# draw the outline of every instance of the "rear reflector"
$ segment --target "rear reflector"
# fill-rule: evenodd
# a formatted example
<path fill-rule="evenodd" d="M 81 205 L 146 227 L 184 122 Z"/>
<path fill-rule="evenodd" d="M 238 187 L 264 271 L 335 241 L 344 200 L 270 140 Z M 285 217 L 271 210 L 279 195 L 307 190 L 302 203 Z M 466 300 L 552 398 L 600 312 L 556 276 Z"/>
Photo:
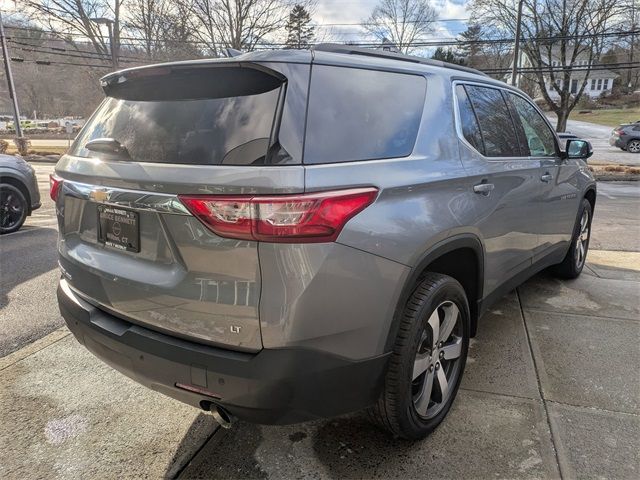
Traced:
<path fill-rule="evenodd" d="M 210 397 L 220 399 L 221 397 L 215 393 L 212 392 L 200 387 L 188 384 L 179 383 L 175 383 L 175 386 L 180 389 Z"/>
<path fill-rule="evenodd" d="M 179 195 L 180 199 L 190 212 L 200 220 L 217 235 L 229 238 L 270 242 L 293 243 L 307 243 L 330 242 L 336 239 L 347 221 L 363 210 L 375 200 L 378 190 L 372 187 L 318 193 L 274 196 L 226 196 L 204 195 Z"/>
<path fill-rule="evenodd" d="M 55 175 L 54 174 L 50 174 L 49 178 L 50 182 L 50 196 L 53 201 L 56 202 L 59 194 L 60 189 L 62 185 L 63 180 Z"/>

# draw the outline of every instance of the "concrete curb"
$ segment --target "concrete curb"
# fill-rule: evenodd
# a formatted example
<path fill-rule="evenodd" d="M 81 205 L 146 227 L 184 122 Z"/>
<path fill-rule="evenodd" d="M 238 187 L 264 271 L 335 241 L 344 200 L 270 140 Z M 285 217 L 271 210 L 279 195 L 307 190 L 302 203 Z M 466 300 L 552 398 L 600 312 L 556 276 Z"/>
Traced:
<path fill-rule="evenodd" d="M 608 173 L 604 174 L 595 174 L 596 181 L 605 181 L 609 182 L 620 181 L 640 181 L 640 175 L 636 174 L 626 174 L 618 175 Z"/>
<path fill-rule="evenodd" d="M 0 359 L 0 371 L 5 369 L 49 346 L 55 343 L 65 337 L 70 335 L 70 331 L 65 327 L 60 327 L 44 337 L 41 338 L 17 351 L 14 352 Z"/>
<path fill-rule="evenodd" d="M 59 157 L 55 158 L 51 158 L 46 156 L 28 156 L 24 159 L 29 163 L 38 163 L 55 164 L 59 161 Z"/>

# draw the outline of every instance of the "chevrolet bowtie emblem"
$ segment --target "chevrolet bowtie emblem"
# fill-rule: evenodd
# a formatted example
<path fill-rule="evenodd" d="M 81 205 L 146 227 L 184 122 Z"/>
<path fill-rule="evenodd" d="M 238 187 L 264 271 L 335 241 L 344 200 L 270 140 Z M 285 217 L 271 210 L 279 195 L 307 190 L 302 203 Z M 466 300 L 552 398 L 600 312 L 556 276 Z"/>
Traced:
<path fill-rule="evenodd" d="M 104 189 L 95 189 L 90 192 L 89 197 L 92 200 L 96 202 L 104 202 L 109 200 L 110 194 Z"/>

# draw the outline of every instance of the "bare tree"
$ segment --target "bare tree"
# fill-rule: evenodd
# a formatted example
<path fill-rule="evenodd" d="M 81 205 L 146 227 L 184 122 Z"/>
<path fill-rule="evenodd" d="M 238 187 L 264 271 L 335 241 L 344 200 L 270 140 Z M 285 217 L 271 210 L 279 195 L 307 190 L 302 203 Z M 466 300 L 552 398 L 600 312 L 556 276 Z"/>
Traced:
<path fill-rule="evenodd" d="M 622 0 L 620 3 L 621 12 L 620 16 L 621 20 L 618 28 L 620 32 L 633 32 L 629 35 L 623 35 L 618 43 L 620 47 L 626 51 L 624 62 L 628 62 L 630 67 L 634 64 L 634 53 L 637 64 L 638 54 L 637 50 L 640 37 L 636 32 L 640 26 L 640 3 L 636 0 Z M 640 68 L 627 68 L 623 82 L 626 91 L 632 92 L 638 87 L 640 79 Z"/>
<path fill-rule="evenodd" d="M 613 22 L 610 20 L 616 16 L 618 0 L 523 0 L 522 27 L 522 49 L 535 69 L 532 76 L 549 108 L 557 115 L 557 131 L 564 131 L 570 113 L 576 105 L 584 91 L 594 61 L 598 59 L 604 43 L 602 35 L 612 31 Z M 479 22 L 485 25 L 491 25 L 510 35 L 515 36 L 517 4 L 519 0 L 474 0 L 471 6 L 472 16 Z M 545 77 L 549 79 L 550 88 L 558 94 L 558 99 L 553 99 L 545 82 Z M 578 65 L 578 61 L 587 58 L 586 65 Z M 552 59 L 559 63 L 554 67 Z"/>
<path fill-rule="evenodd" d="M 378 39 L 382 41 L 386 39 L 392 42 L 402 53 L 409 53 L 412 49 L 412 45 L 419 37 L 434 32 L 438 15 L 436 11 L 427 0 L 381 0 L 365 23 L 365 28 Z"/>
<path fill-rule="evenodd" d="M 89 40 L 96 52 L 105 55 L 110 55 L 109 37 L 104 36 L 99 24 L 93 21 L 94 18 L 110 18 L 113 22 L 113 30 L 114 44 L 117 48 L 119 44 L 120 28 L 120 10 L 123 0 L 23 0 L 27 13 L 35 23 L 46 27 L 50 30 L 60 33 L 60 37 L 70 39 L 65 34 L 82 36 Z M 75 43 L 69 39 L 70 44 Z"/>
<path fill-rule="evenodd" d="M 194 21 L 194 35 L 207 44 L 214 55 L 218 54 L 225 48 L 231 48 L 239 50 L 252 50 L 260 43 L 267 40 L 268 36 L 282 29 L 286 23 L 288 16 L 287 8 L 291 2 L 283 0 L 178 0 L 184 4 L 188 5 Z"/>
<path fill-rule="evenodd" d="M 155 58 L 158 51 L 162 49 L 162 36 L 171 8 L 171 2 L 168 0 L 125 0 L 125 5 L 128 13 L 125 25 L 127 30 L 135 37 L 140 39 L 146 54 L 150 58 Z"/>
<path fill-rule="evenodd" d="M 136 47 L 140 45 L 147 57 L 153 60 L 165 60 L 195 58 L 202 56 L 191 27 L 190 10 L 186 2 L 175 2 L 171 0 L 125 0 L 125 4 L 127 15 L 124 21 L 124 31 L 134 39 L 132 46 Z"/>

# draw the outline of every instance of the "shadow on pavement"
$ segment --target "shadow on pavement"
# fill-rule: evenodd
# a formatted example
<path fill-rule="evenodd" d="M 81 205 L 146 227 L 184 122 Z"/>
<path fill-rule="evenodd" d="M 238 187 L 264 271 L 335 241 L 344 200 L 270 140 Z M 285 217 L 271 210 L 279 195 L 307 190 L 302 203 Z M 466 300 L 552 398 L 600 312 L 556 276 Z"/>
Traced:
<path fill-rule="evenodd" d="M 364 414 L 333 419 L 320 426 L 313 436 L 313 449 L 318 459 L 327 469 L 331 478 L 373 478 L 379 476 L 378 471 L 383 463 L 385 472 L 394 471 L 401 477 L 404 470 L 408 476 L 409 474 L 404 468 L 407 464 L 407 460 L 417 455 L 424 457 L 425 464 L 429 463 L 429 454 L 425 449 L 425 442 L 412 442 L 400 439 L 396 439 L 369 423 Z"/>
<path fill-rule="evenodd" d="M 176 478 L 194 456 L 209 440 L 219 427 L 217 423 L 212 416 L 201 413 L 196 417 L 191 425 L 176 448 L 176 451 L 168 465 L 167 470 L 164 475 L 164 478 L 169 479 Z M 211 431 L 211 434 L 202 442 L 202 431 Z"/>
<path fill-rule="evenodd" d="M 57 253 L 56 249 L 57 233 L 56 228 L 37 228 L 28 233 L 20 231 L 15 234 L 3 236 L 0 242 L 0 308 L 7 305 L 8 301 L 7 296 L 9 291 L 21 284 L 55 268 L 57 264 Z"/>
<path fill-rule="evenodd" d="M 267 479 L 269 474 L 260 468 L 260 464 L 256 459 L 258 449 L 264 441 L 260 426 L 242 422 L 236 424 L 229 430 L 218 429 L 214 435 L 196 455 L 192 464 L 182 471 L 169 467 L 164 478 L 176 478 L 201 479 L 209 478 L 232 479 L 240 478 L 245 479 Z"/>

